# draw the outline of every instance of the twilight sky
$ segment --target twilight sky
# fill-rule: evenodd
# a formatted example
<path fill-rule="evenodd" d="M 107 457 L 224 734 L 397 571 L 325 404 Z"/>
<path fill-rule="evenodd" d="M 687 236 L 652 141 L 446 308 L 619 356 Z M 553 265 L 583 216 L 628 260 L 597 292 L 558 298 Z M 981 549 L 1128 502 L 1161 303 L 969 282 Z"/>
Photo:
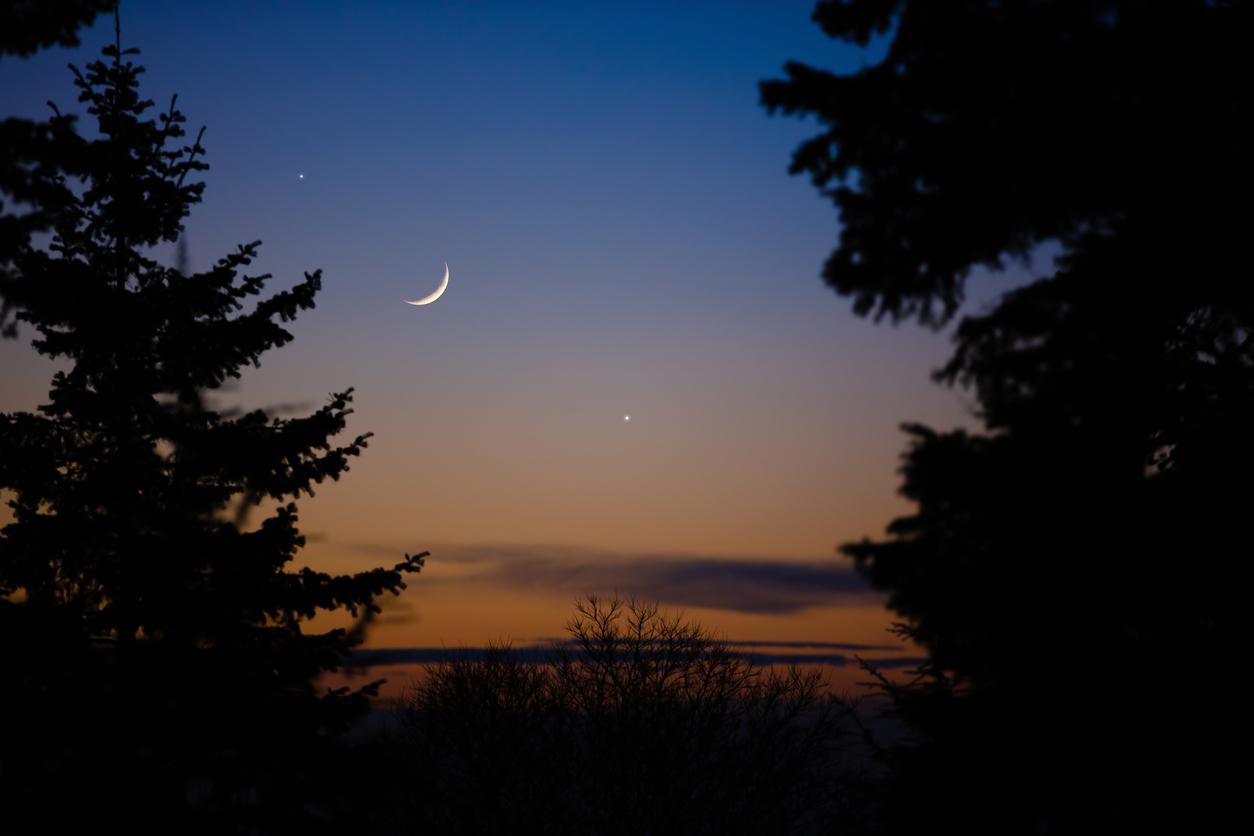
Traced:
<path fill-rule="evenodd" d="M 949 351 L 945 334 L 860 320 L 817 277 L 839 229 L 834 211 L 807 180 L 786 174 L 791 152 L 815 125 L 767 115 L 758 102 L 757 81 L 779 75 L 788 58 L 847 72 L 876 57 L 828 40 L 809 19 L 811 3 L 459 3 L 229 2 L 195 4 L 125 1 L 122 40 L 141 49 L 146 95 L 162 106 L 176 91 L 191 132 L 206 124 L 207 193 L 186 224 L 191 266 L 202 270 L 242 241 L 263 240 L 258 272 L 273 272 L 272 290 L 293 284 L 305 269 L 325 271 L 318 307 L 289 327 L 295 336 L 218 403 L 293 406 L 304 413 L 334 390 L 357 387 L 353 431 L 376 434 L 346 477 L 299 504 L 312 566 L 349 571 L 394 562 L 404 550 L 434 553 L 369 639 L 378 648 L 458 646 L 559 635 L 580 592 L 634 592 L 676 607 L 734 641 L 892 644 L 889 615 L 833 550 L 842 541 L 876 535 L 907 506 L 895 495 L 902 420 L 921 420 L 943 428 L 969 422 L 966 397 L 927 380 Z M 83 47 L 0 62 L 0 115 L 44 116 L 46 99 L 76 110 L 69 60 L 83 66 L 113 37 L 111 19 L 83 32 Z M 0 411 L 30 410 L 43 400 L 53 366 L 34 354 L 25 328 L 21 340 L 0 342 Z M 1016 280 L 1012 272 L 974 280 L 968 310 Z M 434 290 L 446 261 L 453 277 L 442 300 L 421 309 L 401 303 Z"/>

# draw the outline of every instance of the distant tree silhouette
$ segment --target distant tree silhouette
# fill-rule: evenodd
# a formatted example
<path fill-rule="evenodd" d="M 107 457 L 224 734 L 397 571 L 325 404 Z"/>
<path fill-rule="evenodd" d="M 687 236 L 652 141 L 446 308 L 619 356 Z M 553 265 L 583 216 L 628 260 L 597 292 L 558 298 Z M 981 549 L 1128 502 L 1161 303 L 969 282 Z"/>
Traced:
<path fill-rule="evenodd" d="M 262 297 L 268 275 L 246 275 L 259 242 L 241 246 L 203 273 L 188 274 L 155 261 L 150 248 L 179 238 L 183 220 L 203 191 L 200 135 L 188 144 L 174 99 L 157 118 L 144 118 L 152 103 L 139 96 L 138 74 L 119 38 L 101 60 L 73 72 L 99 138 L 86 138 L 60 113 L 40 129 L 37 149 L 47 160 L 24 170 L 27 191 L 9 196 L 27 202 L 38 223 L 9 224 L 11 263 L 0 279 L 0 293 L 17 326 L 32 327 L 38 352 L 61 362 L 46 403 L 35 412 L 0 415 L 0 482 L 13 518 L 0 532 L 0 645 L 4 667 L 0 714 L 5 724 L 0 766 L 7 821 L 30 815 L 126 823 L 127 830 L 293 832 L 326 815 L 316 785 L 333 773 L 332 746 L 378 685 L 320 693 L 311 679 L 340 665 L 361 630 L 308 631 L 306 622 L 320 612 L 349 612 L 363 625 L 383 593 L 398 592 L 426 555 L 407 556 L 393 567 L 340 576 L 288 567 L 304 543 L 292 500 L 341 475 L 367 443 L 368 433 L 339 446 L 332 441 L 346 426 L 352 388 L 333 394 L 326 405 L 304 418 L 272 419 L 259 410 L 231 417 L 207 407 L 201 393 L 215 390 L 269 350 L 292 340 L 282 323 L 313 307 L 321 276 L 314 271 L 289 290 Z M 243 526 L 240 506 L 267 510 L 257 527 Z M 52 231 L 47 247 L 38 247 L 30 234 L 40 223 Z"/>
<path fill-rule="evenodd" d="M 492 833 L 524 826 L 535 833 L 824 833 L 831 817 L 856 792 L 853 727 L 847 723 L 848 705 L 824 694 L 818 671 L 762 672 L 696 625 L 640 602 L 587 598 L 568 626 L 571 642 L 554 646 L 549 664 L 527 663 L 500 645 L 478 659 L 456 657 L 430 668 L 409 694 L 403 712 L 405 730 L 416 759 L 410 784 L 424 789 L 411 794 L 400 818 L 413 830 L 446 833 Z"/>
<path fill-rule="evenodd" d="M 960 817 L 967 832 L 1062 832 L 1213 825 L 1237 795 L 1218 747 L 1241 717 L 1236 691 L 1221 674 L 1243 653 L 1244 561 L 1254 550 L 1248 522 L 1254 454 L 1254 286 L 1247 277 L 1243 204 L 1251 185 L 1249 98 L 1243 86 L 1254 7 L 1240 2 L 1132 2 L 851 0 L 819 3 L 813 17 L 829 35 L 865 45 L 877 34 L 889 40 L 884 60 L 844 77 L 790 62 L 787 79 L 762 83 L 763 103 L 772 110 L 818 116 L 824 131 L 797 149 L 791 171 L 808 173 L 841 211 L 840 244 L 822 270 L 826 281 L 861 313 L 940 326 L 956 313 L 972 267 L 997 267 L 1047 241 L 1060 248 L 1055 270 L 959 323 L 954 356 L 934 376 L 975 390 L 984 432 L 940 432 L 912 423 L 902 491 L 918 510 L 891 523 L 888 540 L 844 545 L 931 657 L 926 677 L 897 695 L 923 744 L 897 753 L 898 778 L 885 804 L 888 828 L 905 832 Z"/>

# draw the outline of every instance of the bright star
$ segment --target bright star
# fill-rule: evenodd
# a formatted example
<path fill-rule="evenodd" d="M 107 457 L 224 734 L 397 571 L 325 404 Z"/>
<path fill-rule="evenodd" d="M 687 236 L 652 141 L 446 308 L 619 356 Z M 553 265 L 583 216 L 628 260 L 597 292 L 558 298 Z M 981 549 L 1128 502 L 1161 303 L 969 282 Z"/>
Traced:
<path fill-rule="evenodd" d="M 628 422 L 631 420 L 630 415 L 624 415 L 623 421 Z"/>

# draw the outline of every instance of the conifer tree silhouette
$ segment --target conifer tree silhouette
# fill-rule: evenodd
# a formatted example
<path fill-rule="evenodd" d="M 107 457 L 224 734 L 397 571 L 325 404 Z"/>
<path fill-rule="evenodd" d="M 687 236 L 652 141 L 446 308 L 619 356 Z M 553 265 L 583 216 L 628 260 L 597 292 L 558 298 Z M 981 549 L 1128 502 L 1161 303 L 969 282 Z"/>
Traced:
<path fill-rule="evenodd" d="M 0 532 L 0 650 L 5 668 L 0 710 L 6 728 L 0 758 L 0 784 L 16 810 L 58 810 L 96 818 L 125 812 L 133 830 L 148 816 L 172 833 L 191 820 L 209 831 L 292 832 L 321 809 L 314 785 L 329 768 L 324 755 L 378 686 L 320 692 L 311 680 L 341 664 L 360 631 L 307 629 L 316 613 L 341 611 L 363 620 L 379 610 L 375 598 L 404 588 L 404 574 L 420 571 L 426 553 L 405 556 L 398 564 L 345 576 L 290 567 L 303 543 L 294 500 L 342 474 L 367 444 L 369 433 L 336 444 L 351 412 L 352 388 L 332 394 L 327 404 L 305 417 L 271 418 L 260 410 L 232 416 L 217 413 L 202 398 L 293 337 L 282 325 L 313 305 L 322 280 L 317 270 L 287 291 L 263 295 L 268 276 L 247 274 L 260 242 L 243 245 L 203 272 L 187 275 L 152 258 L 151 247 L 178 239 L 184 220 L 204 189 L 201 133 L 188 143 L 175 99 L 154 119 L 138 88 L 139 72 L 119 36 L 100 59 L 73 73 L 99 137 L 80 136 L 71 116 L 55 113 L 41 149 L 61 164 L 30 167 L 25 195 L 52 234 L 50 245 L 37 248 L 29 224 L 11 226 L 11 267 L 0 275 L 0 295 L 17 328 L 33 327 L 38 352 L 61 362 L 46 403 L 33 412 L 0 415 L 0 484 L 13 515 Z M 249 529 L 232 512 L 241 502 L 269 512 Z"/>
<path fill-rule="evenodd" d="M 1250 4 L 1185 0 L 1157 3 L 1032 0 L 929 3 L 922 0 L 826 0 L 813 14 L 828 35 L 865 45 L 877 34 L 888 42 L 883 59 L 845 76 L 790 62 L 786 79 L 762 83 L 763 102 L 772 110 L 818 116 L 823 130 L 796 150 L 791 171 L 808 174 L 841 211 L 840 244 L 824 265 L 823 278 L 861 314 L 940 326 L 955 316 L 972 267 L 997 267 L 1047 241 L 1059 249 L 1056 269 L 960 321 L 954 355 L 935 378 L 974 389 L 984 430 L 942 432 L 910 423 L 902 492 L 917 508 L 891 524 L 887 539 L 843 546 L 903 619 L 902 630 L 929 651 L 928 674 L 914 688 L 896 689 L 898 704 L 925 744 L 898 752 L 899 778 L 883 810 L 889 831 L 914 832 L 961 818 L 964 832 L 1060 832 L 1215 828 L 1238 795 L 1219 748 L 1242 712 L 1238 691 L 1219 673 L 1194 691 L 1187 671 L 1221 672 L 1243 653 L 1243 564 L 1252 544 L 1246 519 L 1254 498 L 1245 475 L 1254 465 L 1254 287 L 1247 279 L 1245 233 L 1235 206 L 1251 189 L 1249 97 L 1239 83 L 1254 19 Z"/>

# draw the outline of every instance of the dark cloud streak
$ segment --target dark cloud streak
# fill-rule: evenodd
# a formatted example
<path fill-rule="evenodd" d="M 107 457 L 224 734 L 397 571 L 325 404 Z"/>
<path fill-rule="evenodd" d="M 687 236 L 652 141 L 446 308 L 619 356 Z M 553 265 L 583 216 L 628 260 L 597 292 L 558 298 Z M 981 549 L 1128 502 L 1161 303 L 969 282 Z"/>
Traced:
<path fill-rule="evenodd" d="M 353 666 L 361 668 L 435 664 L 453 659 L 473 661 L 483 659 L 490 649 L 486 647 L 447 648 L 443 647 L 407 647 L 409 648 L 357 649 L 352 656 Z M 738 655 L 756 665 L 820 665 L 843 667 L 856 664 L 857 660 L 851 656 L 835 653 L 820 653 L 814 654 L 794 653 L 749 652 Z M 556 648 L 552 644 L 509 646 L 509 653 L 521 663 L 541 664 L 553 660 Z M 894 669 L 917 667 L 926 661 L 925 657 L 904 657 L 868 658 L 868 662 L 879 668 Z"/>
<path fill-rule="evenodd" d="M 474 569 L 473 574 L 453 579 L 430 576 L 425 580 L 428 586 L 440 583 L 470 583 L 515 589 L 541 589 L 566 593 L 574 597 L 588 594 L 633 596 L 672 605 L 776 615 L 792 613 L 809 608 L 854 603 L 874 604 L 880 598 L 845 559 L 803 561 L 787 558 L 617 552 L 564 546 L 499 545 L 485 546 L 434 546 L 428 565 L 460 565 Z M 354 552 L 373 555 L 403 553 L 405 549 L 357 542 L 346 546 Z"/>
<path fill-rule="evenodd" d="M 840 642 L 769 640 L 742 640 L 724 639 L 723 643 L 734 648 L 785 648 L 795 650 L 821 650 L 872 651 L 891 652 L 904 650 L 908 645 L 903 644 L 873 644 Z M 570 643 L 570 639 L 551 637 L 538 637 L 530 641 L 535 644 Z"/>

